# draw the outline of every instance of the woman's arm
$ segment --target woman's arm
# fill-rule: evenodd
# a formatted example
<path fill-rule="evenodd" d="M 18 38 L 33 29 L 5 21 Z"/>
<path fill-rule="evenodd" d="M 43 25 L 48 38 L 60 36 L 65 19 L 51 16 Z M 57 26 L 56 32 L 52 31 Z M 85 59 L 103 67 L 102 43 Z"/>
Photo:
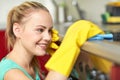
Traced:
<path fill-rule="evenodd" d="M 49 71 L 49 72 L 46 78 L 44 79 L 47 80 L 67 80 L 67 77 L 57 72 L 53 71 Z"/>

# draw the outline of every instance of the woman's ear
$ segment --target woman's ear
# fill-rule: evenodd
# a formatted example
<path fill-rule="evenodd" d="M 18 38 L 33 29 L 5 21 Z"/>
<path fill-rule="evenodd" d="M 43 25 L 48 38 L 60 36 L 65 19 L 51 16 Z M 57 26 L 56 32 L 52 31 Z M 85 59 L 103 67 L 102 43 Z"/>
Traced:
<path fill-rule="evenodd" d="M 22 28 L 20 24 L 18 23 L 14 23 L 13 26 L 13 32 L 16 37 L 16 38 L 20 38 L 20 36 L 22 32 Z"/>

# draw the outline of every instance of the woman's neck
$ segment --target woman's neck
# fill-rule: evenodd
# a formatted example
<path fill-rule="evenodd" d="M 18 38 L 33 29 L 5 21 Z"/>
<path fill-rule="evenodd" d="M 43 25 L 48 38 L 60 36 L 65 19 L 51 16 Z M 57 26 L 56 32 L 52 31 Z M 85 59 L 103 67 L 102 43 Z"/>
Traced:
<path fill-rule="evenodd" d="M 14 49 L 5 57 L 12 60 L 23 68 L 34 78 L 35 78 L 35 74 L 34 67 L 32 64 L 32 62 L 33 56 L 25 52 Z"/>
<path fill-rule="evenodd" d="M 20 41 L 16 41 L 18 42 L 15 42 L 14 46 L 10 53 L 8 54 L 8 58 L 12 59 L 14 61 L 21 66 L 28 69 L 31 68 L 32 64 L 31 66 L 31 63 L 33 59 L 34 55 L 31 55 L 33 54 L 29 52 L 21 45 Z"/>

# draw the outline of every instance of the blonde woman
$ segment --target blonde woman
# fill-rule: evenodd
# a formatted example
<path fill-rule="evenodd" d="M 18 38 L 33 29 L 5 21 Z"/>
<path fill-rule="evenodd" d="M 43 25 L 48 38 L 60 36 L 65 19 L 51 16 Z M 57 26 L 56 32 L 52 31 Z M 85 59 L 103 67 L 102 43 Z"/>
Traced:
<path fill-rule="evenodd" d="M 7 36 L 8 47 L 10 51 L 7 56 L 2 59 L 0 63 L 0 80 L 41 80 L 39 75 L 43 76 L 42 75 L 39 69 L 40 69 L 38 64 L 36 60 L 36 56 L 42 56 L 46 54 L 46 50 L 51 42 L 52 35 L 53 22 L 50 14 L 47 8 L 40 3 L 31 1 L 32 2 L 25 2 L 15 7 L 9 12 L 7 20 L 6 36 Z M 49 75 L 47 76 L 45 80 L 66 80 L 67 78 L 61 74 L 57 72 L 53 71 L 49 71 Z"/>

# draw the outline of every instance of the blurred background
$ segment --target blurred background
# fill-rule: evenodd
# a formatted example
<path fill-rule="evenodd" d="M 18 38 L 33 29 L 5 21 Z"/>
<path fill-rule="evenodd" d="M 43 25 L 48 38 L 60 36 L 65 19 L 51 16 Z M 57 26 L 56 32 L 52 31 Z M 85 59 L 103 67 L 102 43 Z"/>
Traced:
<path fill-rule="evenodd" d="M 68 27 L 70 24 L 77 20 L 82 19 L 86 19 L 94 22 L 98 24 L 102 22 L 102 20 L 101 16 L 104 12 L 105 14 L 106 8 L 106 4 L 110 2 L 119 1 L 120 1 L 120 0 L 30 0 L 33 1 L 37 1 L 42 3 L 43 4 L 49 9 L 54 21 L 55 27 L 56 28 L 60 31 L 61 34 L 64 34 L 66 30 L 66 28 L 64 28 L 66 25 Z M 7 15 L 10 9 L 15 6 L 25 1 L 28 1 L 26 0 L 0 0 L 0 29 L 5 29 L 6 25 L 6 21 Z M 60 27 L 63 26 L 64 26 L 64 27 Z"/>

